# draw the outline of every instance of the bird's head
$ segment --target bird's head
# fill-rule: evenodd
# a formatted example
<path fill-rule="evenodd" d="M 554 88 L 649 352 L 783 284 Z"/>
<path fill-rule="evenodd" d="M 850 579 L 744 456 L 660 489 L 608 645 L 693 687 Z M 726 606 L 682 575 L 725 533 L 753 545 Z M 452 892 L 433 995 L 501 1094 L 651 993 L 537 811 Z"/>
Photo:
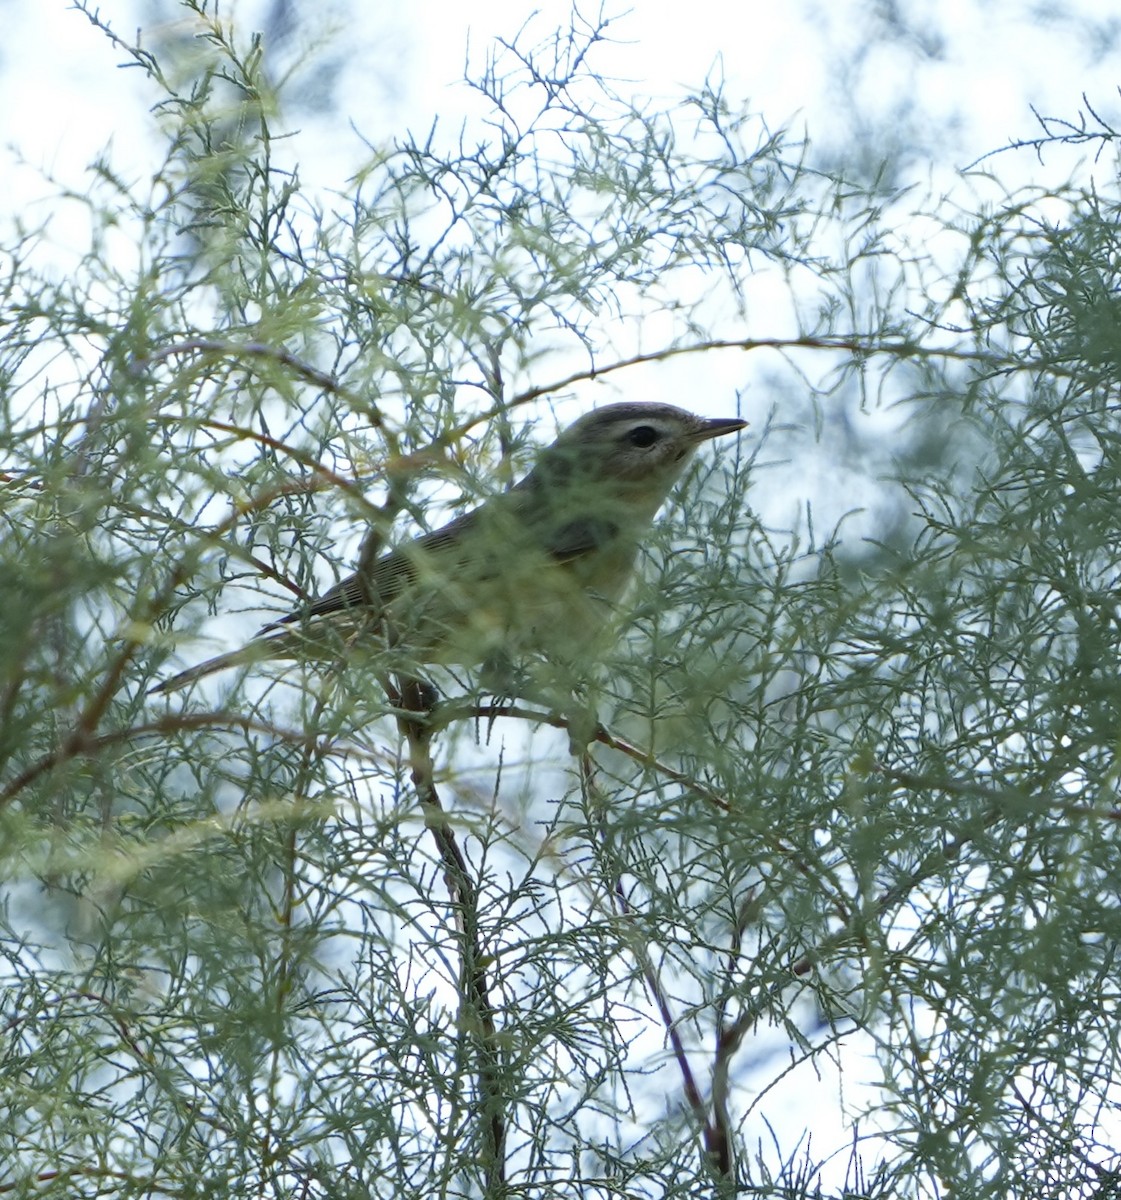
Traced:
<path fill-rule="evenodd" d="M 627 402 L 604 406 L 586 414 L 564 430 L 554 444 L 542 450 L 533 471 L 522 486 L 551 493 L 556 504 L 593 510 L 599 505 L 633 508 L 636 520 L 650 520 L 663 502 L 699 446 L 705 441 L 740 430 L 748 423 L 738 418 L 705 418 L 668 404 Z"/>
<path fill-rule="evenodd" d="M 607 480 L 626 482 L 664 481 L 667 490 L 682 472 L 695 451 L 704 441 L 741 430 L 748 423 L 738 418 L 704 418 L 672 405 L 652 403 L 626 402 L 604 406 L 587 413 L 566 429 L 550 449 L 551 455 L 571 462 L 576 473 Z"/>

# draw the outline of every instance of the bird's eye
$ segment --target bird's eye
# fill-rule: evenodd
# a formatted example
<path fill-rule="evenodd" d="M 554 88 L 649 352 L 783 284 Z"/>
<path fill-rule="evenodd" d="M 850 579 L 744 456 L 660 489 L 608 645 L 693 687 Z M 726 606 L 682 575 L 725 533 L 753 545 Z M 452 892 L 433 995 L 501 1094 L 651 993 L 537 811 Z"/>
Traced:
<path fill-rule="evenodd" d="M 654 428 L 647 425 L 641 425 L 635 427 L 628 432 L 627 439 L 631 445 L 641 448 L 647 448 L 654 444 L 659 438 L 659 432 Z"/>

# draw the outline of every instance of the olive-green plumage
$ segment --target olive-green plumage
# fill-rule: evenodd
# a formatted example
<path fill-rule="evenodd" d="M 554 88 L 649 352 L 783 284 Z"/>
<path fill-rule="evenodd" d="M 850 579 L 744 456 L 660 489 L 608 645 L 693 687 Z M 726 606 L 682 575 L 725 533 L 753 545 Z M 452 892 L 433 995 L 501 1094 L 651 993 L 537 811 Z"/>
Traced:
<path fill-rule="evenodd" d="M 741 419 L 704 419 L 668 404 L 622 403 L 602 407 L 580 418 L 540 453 L 532 471 L 519 483 L 438 530 L 406 542 L 281 621 L 267 627 L 247 646 L 190 668 L 158 686 L 155 691 L 173 691 L 217 670 L 258 659 L 316 657 L 316 651 L 337 656 L 341 642 L 372 634 L 399 648 L 412 663 L 470 664 L 534 654 L 567 664 L 594 652 L 595 645 L 611 634 L 618 603 L 630 580 L 637 551 L 656 514 L 700 443 L 744 428 Z M 321 637 L 329 622 L 332 638 Z"/>

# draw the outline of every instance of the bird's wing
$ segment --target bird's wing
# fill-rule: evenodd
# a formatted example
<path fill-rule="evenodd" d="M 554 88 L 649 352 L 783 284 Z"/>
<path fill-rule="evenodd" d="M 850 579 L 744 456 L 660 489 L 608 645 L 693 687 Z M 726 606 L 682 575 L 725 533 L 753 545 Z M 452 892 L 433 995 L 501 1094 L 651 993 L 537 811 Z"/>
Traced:
<path fill-rule="evenodd" d="M 520 552 L 513 544 L 515 536 L 525 530 L 504 527 L 501 519 L 494 520 L 494 538 L 474 539 L 470 536 L 483 511 L 493 516 L 493 510 L 474 510 L 440 528 L 420 537 L 377 559 L 368 572 L 354 573 L 303 608 L 268 626 L 267 630 L 304 619 L 317 618 L 350 609 L 366 607 L 380 613 L 427 572 L 446 572 L 453 580 L 461 570 L 478 580 L 500 576 L 510 568 L 506 555 Z M 599 516 L 585 516 L 568 521 L 556 528 L 540 530 L 541 549 L 546 557 L 563 564 L 611 543 L 620 533 L 618 524 Z"/>
<path fill-rule="evenodd" d="M 547 534 L 544 548 L 549 557 L 560 563 L 566 563 L 606 546 L 616 539 L 620 533 L 619 525 L 603 517 L 587 516 L 569 521 Z"/>
<path fill-rule="evenodd" d="M 461 539 L 477 519 L 473 511 L 378 558 L 367 571 L 356 573 L 342 580 L 307 605 L 264 627 L 258 635 L 300 621 L 317 618 L 345 611 L 365 608 L 380 613 L 403 593 L 415 584 L 426 563 L 432 562 L 433 569 L 453 555 L 462 557 Z"/>
<path fill-rule="evenodd" d="M 245 665 L 267 658 L 288 657 L 293 656 L 296 644 L 291 633 L 274 634 L 268 637 L 255 639 L 239 649 L 217 656 L 185 670 L 149 689 L 149 694 L 170 693 L 181 689 L 193 682 L 208 675 L 231 667 Z"/>

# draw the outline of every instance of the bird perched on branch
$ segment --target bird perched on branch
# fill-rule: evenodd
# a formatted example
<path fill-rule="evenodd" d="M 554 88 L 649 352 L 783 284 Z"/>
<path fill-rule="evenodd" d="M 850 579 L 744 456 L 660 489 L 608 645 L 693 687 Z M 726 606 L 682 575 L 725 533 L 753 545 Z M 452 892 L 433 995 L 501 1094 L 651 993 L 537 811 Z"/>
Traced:
<path fill-rule="evenodd" d="M 586 413 L 540 453 L 532 470 L 520 482 L 442 527 L 398 546 L 281 620 L 267 626 L 246 646 L 189 668 L 152 689 L 157 692 L 173 692 L 215 671 L 268 658 L 341 658 L 355 643 L 374 637 L 388 652 L 387 669 L 413 671 L 420 664 L 469 665 L 512 662 L 532 654 L 559 665 L 585 661 L 612 632 L 618 603 L 631 578 L 638 549 L 670 491 L 701 443 L 741 430 L 747 423 L 737 418 L 705 419 L 668 404 L 616 403 Z"/>

